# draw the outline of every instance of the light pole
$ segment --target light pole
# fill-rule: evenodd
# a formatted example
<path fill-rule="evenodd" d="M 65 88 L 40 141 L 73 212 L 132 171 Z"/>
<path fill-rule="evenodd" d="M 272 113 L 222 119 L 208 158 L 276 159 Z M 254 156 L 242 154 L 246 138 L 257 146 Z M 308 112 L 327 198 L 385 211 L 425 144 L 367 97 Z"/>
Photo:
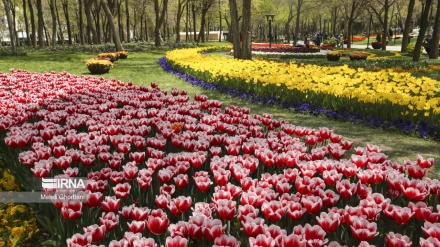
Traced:
<path fill-rule="evenodd" d="M 271 48 L 272 40 L 272 22 L 274 18 L 275 14 L 267 14 L 265 15 L 269 24 L 269 48 Z"/>

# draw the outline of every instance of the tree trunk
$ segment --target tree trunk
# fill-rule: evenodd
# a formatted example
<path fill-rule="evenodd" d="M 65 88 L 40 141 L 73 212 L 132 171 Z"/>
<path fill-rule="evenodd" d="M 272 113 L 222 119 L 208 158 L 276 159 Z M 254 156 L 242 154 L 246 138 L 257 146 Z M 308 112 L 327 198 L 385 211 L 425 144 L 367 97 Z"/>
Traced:
<path fill-rule="evenodd" d="M 54 47 L 56 45 L 57 37 L 57 22 L 55 10 L 55 0 L 50 0 L 49 5 L 51 14 L 52 22 L 52 40 L 51 45 Z"/>
<path fill-rule="evenodd" d="M 241 26 L 242 40 L 241 54 L 240 59 L 250 60 L 252 59 L 251 44 L 252 33 L 251 30 L 251 0 L 243 0 L 242 17 L 242 28 Z"/>
<path fill-rule="evenodd" d="M 192 18 L 193 22 L 193 40 L 195 43 L 197 38 L 196 31 L 196 8 L 193 0 L 192 5 L 192 14 L 193 20 Z"/>
<path fill-rule="evenodd" d="M 3 0 L 3 3 L 5 10 L 8 26 L 9 33 L 10 37 L 11 51 L 12 55 L 17 55 L 17 45 L 15 35 L 14 29 L 15 30 L 14 26 L 15 26 L 12 19 L 10 5 L 10 0 Z"/>
<path fill-rule="evenodd" d="M 101 9 L 101 3 L 97 1 L 95 1 L 94 14 L 92 11 L 93 18 L 94 16 L 95 25 L 96 29 L 97 39 L 98 44 L 102 43 L 101 42 L 101 19 L 100 15 Z"/>
<path fill-rule="evenodd" d="M 185 12 L 185 8 L 187 5 L 187 1 L 185 0 L 178 0 L 176 22 L 176 43 L 179 42 L 180 42 L 180 24 L 183 14 L 184 10 Z"/>
<path fill-rule="evenodd" d="M 44 47 L 45 43 L 44 32 L 44 23 L 42 5 L 42 0 L 37 0 L 37 7 L 38 25 L 38 45 L 40 48 Z"/>
<path fill-rule="evenodd" d="M 429 25 L 428 20 L 429 14 L 429 10 L 431 6 L 432 2 L 432 0 L 426 0 L 425 4 L 425 8 L 423 10 L 421 18 L 421 23 L 419 32 L 414 50 L 413 57 L 413 61 L 418 62 L 420 57 L 420 52 L 426 31 L 427 30 Z"/>
<path fill-rule="evenodd" d="M 387 40 L 388 34 L 388 20 L 389 4 L 389 0 L 385 0 L 384 5 L 384 16 L 383 27 L 382 44 L 382 50 L 386 50 L 386 47 L 388 39 Z"/>
<path fill-rule="evenodd" d="M 402 39 L 401 51 L 402 53 L 406 53 L 407 50 L 406 47 L 408 45 L 409 41 L 409 37 L 411 22 L 412 17 L 414 9 L 415 1 L 416 0 L 410 0 L 409 4 L 408 5 L 408 10 L 405 22 Z"/>
<path fill-rule="evenodd" d="M 110 10 L 106 1 L 107 0 L 101 0 L 102 6 L 109 22 L 110 30 L 112 33 L 116 51 L 123 51 L 122 43 L 121 42 L 119 38 L 119 35 L 116 29 L 116 27 L 114 23 L 113 16 Z"/>
<path fill-rule="evenodd" d="M 64 45 L 64 32 L 63 32 L 61 23 L 60 18 L 58 7 L 56 0 L 55 1 L 55 10 L 57 21 L 58 29 L 60 37 L 59 39 L 60 39 L 62 45 Z"/>
<path fill-rule="evenodd" d="M 84 24 L 83 19 L 83 0 L 78 0 L 79 8 L 78 10 L 79 14 L 79 28 L 78 26 L 79 32 L 79 37 L 81 45 L 84 45 L 85 43 L 84 36 L 84 32 L 83 28 Z"/>
<path fill-rule="evenodd" d="M 126 42 L 130 42 L 131 41 L 130 26 L 130 17 L 129 8 L 129 4 L 128 0 L 125 1 L 126 15 Z"/>
<path fill-rule="evenodd" d="M 27 5 L 26 0 L 23 0 L 22 3 L 23 10 L 24 16 L 25 27 L 26 35 L 26 44 L 29 46 L 31 46 L 31 41 L 30 37 L 29 26 L 27 12 Z"/>
<path fill-rule="evenodd" d="M 219 1 L 219 42 L 223 41 L 222 40 L 222 15 L 221 8 L 221 4 L 220 0 Z"/>
<path fill-rule="evenodd" d="M 72 45 L 72 35 L 70 23 L 69 13 L 68 9 L 69 10 L 68 4 L 69 0 L 62 0 L 62 2 L 63 10 L 66 22 L 68 37 L 68 44 Z"/>
<path fill-rule="evenodd" d="M 432 59 L 437 59 L 439 56 L 439 50 L 440 30 L 440 0 L 438 0 L 437 3 L 437 10 L 435 19 L 434 28 L 432 35 L 431 43 L 430 48 L 429 58 Z"/>
<path fill-rule="evenodd" d="M 161 26 L 162 26 L 164 22 L 168 4 L 168 0 L 163 0 L 162 3 L 162 10 L 159 3 L 159 0 L 154 0 L 155 17 L 155 21 L 156 21 L 154 30 L 155 46 L 157 47 L 161 46 L 161 41 L 160 32 Z"/>
<path fill-rule="evenodd" d="M 37 46 L 36 24 L 35 23 L 34 10 L 33 5 L 31 0 L 28 0 L 29 9 L 31 22 L 32 35 L 31 36 L 32 44 L 33 48 L 36 48 Z"/>
<path fill-rule="evenodd" d="M 299 36 L 300 24 L 300 19 L 301 9 L 303 1 L 304 0 L 297 0 L 297 10 L 295 28 L 294 39 L 294 43 L 295 45 L 298 40 Z M 270 33 L 269 35 L 271 35 Z"/>
<path fill-rule="evenodd" d="M 92 12 L 92 6 L 96 0 L 85 0 L 85 10 L 87 26 L 87 35 L 89 42 L 90 43 L 97 44 L 99 43 L 98 38 L 97 32 L 94 25 L 93 21 Z"/>
<path fill-rule="evenodd" d="M 241 54 L 240 39 L 240 34 L 238 20 L 238 12 L 237 5 L 235 0 L 229 0 L 230 13 L 231 19 L 231 30 L 230 34 L 232 37 L 233 48 L 234 58 L 240 58 Z"/>

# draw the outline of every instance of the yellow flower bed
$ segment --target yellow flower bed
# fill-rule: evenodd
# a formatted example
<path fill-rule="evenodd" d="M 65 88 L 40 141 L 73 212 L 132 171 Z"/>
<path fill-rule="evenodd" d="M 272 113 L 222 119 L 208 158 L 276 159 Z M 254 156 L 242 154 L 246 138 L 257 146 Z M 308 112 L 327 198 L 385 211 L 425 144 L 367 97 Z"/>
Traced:
<path fill-rule="evenodd" d="M 9 247 L 28 246 L 27 244 L 34 234 L 39 231 L 36 219 L 33 214 L 33 211 L 24 205 L 11 203 L 0 203 L 0 247 Z M 2 163 L 0 163 L 0 191 L 18 191 L 19 187 L 16 182 L 14 177 L 4 168 Z"/>
<path fill-rule="evenodd" d="M 167 61 L 188 73 L 193 73 L 198 78 L 212 82 L 219 83 L 245 92 L 254 93 L 265 96 L 275 96 L 284 100 L 301 98 L 313 103 L 338 110 L 344 107 L 351 111 L 377 113 L 379 117 L 403 117 L 415 121 L 422 120 L 437 124 L 440 118 L 440 82 L 426 77 L 416 78 L 409 73 L 397 72 L 392 69 L 387 69 L 377 72 L 367 71 L 360 69 L 349 68 L 348 65 L 331 67 L 326 66 L 289 64 L 260 60 L 246 61 L 211 55 L 205 55 L 200 53 L 214 48 L 209 48 L 196 48 L 176 50 L 166 53 Z"/>

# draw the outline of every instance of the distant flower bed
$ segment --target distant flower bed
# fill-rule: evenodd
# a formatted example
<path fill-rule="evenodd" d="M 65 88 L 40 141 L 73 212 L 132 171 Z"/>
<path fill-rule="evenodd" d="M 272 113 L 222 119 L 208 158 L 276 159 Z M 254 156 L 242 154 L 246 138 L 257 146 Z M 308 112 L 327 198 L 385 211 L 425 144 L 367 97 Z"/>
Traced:
<path fill-rule="evenodd" d="M 178 69 L 208 82 L 213 82 L 227 88 L 233 88 L 240 92 L 267 98 L 274 97 L 280 102 L 296 100 L 300 102 L 306 102 L 312 106 L 323 107 L 337 111 L 349 112 L 359 117 L 354 119 L 374 117 L 378 121 L 373 125 L 378 126 L 386 125 L 395 121 L 403 125 L 397 128 L 417 130 L 422 136 L 440 136 L 440 128 L 438 124 L 440 116 L 440 103 L 438 81 L 426 77 L 416 78 L 407 73 L 397 73 L 392 70 L 384 70 L 380 73 L 371 72 L 360 69 L 349 68 L 347 65 L 330 67 L 325 66 L 289 64 L 260 61 L 240 61 L 214 56 L 206 56 L 196 55 L 202 48 L 195 49 L 172 51 L 167 53 L 167 60 Z"/>
<path fill-rule="evenodd" d="M 275 47 L 271 48 L 265 47 L 252 47 L 252 51 L 261 52 L 266 52 L 285 53 L 316 53 L 320 51 L 320 49 L 319 48 L 315 48 L 299 47 L 285 46 L 287 47 Z"/>
<path fill-rule="evenodd" d="M 326 53 L 322 52 L 304 53 L 295 53 L 275 52 L 266 52 L 252 51 L 252 54 L 254 58 L 265 58 L 269 59 L 273 58 L 274 59 L 296 59 L 294 58 L 300 59 L 317 58 L 321 58 L 325 57 Z"/>
<path fill-rule="evenodd" d="M 271 44 L 271 45 L 268 43 L 253 43 L 251 44 L 252 48 L 256 48 L 261 47 L 259 48 L 266 47 L 268 48 L 269 46 L 276 47 L 288 47 L 292 45 L 290 44 Z"/>
<path fill-rule="evenodd" d="M 368 54 L 360 53 L 350 53 L 349 55 L 349 59 L 353 61 L 358 60 L 366 60 L 368 56 L 366 55 Z"/>

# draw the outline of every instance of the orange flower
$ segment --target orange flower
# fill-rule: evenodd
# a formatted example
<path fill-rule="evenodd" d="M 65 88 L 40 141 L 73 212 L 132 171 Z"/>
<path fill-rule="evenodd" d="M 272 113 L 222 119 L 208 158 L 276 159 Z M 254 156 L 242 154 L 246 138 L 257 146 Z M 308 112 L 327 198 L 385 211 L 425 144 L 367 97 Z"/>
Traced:
<path fill-rule="evenodd" d="M 183 125 L 180 123 L 173 123 L 171 126 L 172 130 L 176 133 L 180 133 L 182 131 Z"/>

